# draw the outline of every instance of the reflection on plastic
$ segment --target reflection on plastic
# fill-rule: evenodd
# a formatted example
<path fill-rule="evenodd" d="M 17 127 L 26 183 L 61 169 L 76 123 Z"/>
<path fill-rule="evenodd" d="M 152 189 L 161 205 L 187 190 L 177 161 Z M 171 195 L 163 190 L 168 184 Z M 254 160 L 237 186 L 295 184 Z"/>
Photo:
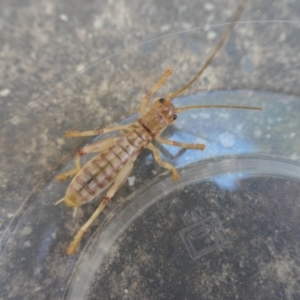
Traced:
<path fill-rule="evenodd" d="M 216 176 L 213 178 L 213 182 L 217 184 L 221 189 L 226 190 L 230 190 L 232 191 L 236 189 L 237 187 L 238 182 L 249 177 L 250 176 L 244 173 L 239 173 L 241 174 L 229 174 Z"/>

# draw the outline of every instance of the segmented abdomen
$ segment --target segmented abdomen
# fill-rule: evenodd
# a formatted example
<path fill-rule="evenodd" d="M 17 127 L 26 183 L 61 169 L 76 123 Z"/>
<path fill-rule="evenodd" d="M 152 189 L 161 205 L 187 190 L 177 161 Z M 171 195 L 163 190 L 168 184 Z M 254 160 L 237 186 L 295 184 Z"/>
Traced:
<path fill-rule="evenodd" d="M 78 206 L 91 200 L 105 189 L 111 184 L 113 183 L 117 175 L 129 160 L 135 161 L 138 155 L 141 151 L 152 139 L 148 132 L 138 123 L 134 123 L 130 128 L 129 126 L 130 131 L 116 138 L 115 145 L 104 152 L 97 155 L 88 162 L 83 167 L 72 180 L 66 192 L 66 198 L 70 199 L 74 206 Z"/>

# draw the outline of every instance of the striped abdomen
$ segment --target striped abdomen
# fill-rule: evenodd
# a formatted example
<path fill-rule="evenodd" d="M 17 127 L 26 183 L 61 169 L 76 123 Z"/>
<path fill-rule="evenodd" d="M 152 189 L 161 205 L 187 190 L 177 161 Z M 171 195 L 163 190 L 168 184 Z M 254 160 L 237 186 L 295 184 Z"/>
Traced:
<path fill-rule="evenodd" d="M 82 169 L 75 176 L 67 189 L 65 198 L 67 203 L 74 207 L 81 205 L 91 200 L 114 182 L 115 179 L 120 170 L 124 167 L 129 160 L 135 161 L 142 149 L 150 142 L 152 138 L 146 130 L 139 123 L 135 123 L 127 129 L 131 130 L 116 138 L 114 145 L 104 152 L 97 155 L 84 165 Z"/>

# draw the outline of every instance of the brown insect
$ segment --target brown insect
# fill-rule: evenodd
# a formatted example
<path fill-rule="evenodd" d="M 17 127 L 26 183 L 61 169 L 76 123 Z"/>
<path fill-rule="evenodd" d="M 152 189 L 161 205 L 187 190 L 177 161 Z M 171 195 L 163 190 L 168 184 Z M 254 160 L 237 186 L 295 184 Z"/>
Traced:
<path fill-rule="evenodd" d="M 56 181 L 62 181 L 70 177 L 75 176 L 71 182 L 64 197 L 56 203 L 64 201 L 67 206 L 75 208 L 90 201 L 107 188 L 109 188 L 101 203 L 86 223 L 80 228 L 67 250 L 68 255 L 74 254 L 84 234 L 103 209 L 128 178 L 137 157 L 144 148 L 147 148 L 153 152 L 154 158 L 159 165 L 171 171 L 173 181 L 179 181 L 179 176 L 178 172 L 174 166 L 167 162 L 163 161 L 157 148 L 153 145 L 152 140 L 165 144 L 190 149 L 195 149 L 204 150 L 205 144 L 193 144 L 183 143 L 176 141 L 164 139 L 160 135 L 166 127 L 174 123 L 177 117 L 177 113 L 190 109 L 213 108 L 229 108 L 262 110 L 257 107 L 219 105 L 198 105 L 179 108 L 174 107 L 170 101 L 191 86 L 194 82 L 204 71 L 211 62 L 223 45 L 243 11 L 247 1 L 248 0 L 244 0 L 237 10 L 233 19 L 209 58 L 200 70 L 189 83 L 166 97 L 155 100 L 151 106 L 147 107 L 151 96 L 159 89 L 171 74 L 172 70 L 166 70 L 164 74 L 145 96 L 142 101 L 140 108 L 141 115 L 136 122 L 127 125 L 123 125 L 108 127 L 101 129 L 83 132 L 70 131 L 66 133 L 66 137 L 77 137 L 90 136 L 109 133 L 115 131 L 122 131 L 121 135 L 117 137 L 104 139 L 79 149 L 75 156 L 75 168 L 69 171 L 56 176 Z M 81 168 L 80 163 L 80 157 L 90 152 L 100 152 Z"/>

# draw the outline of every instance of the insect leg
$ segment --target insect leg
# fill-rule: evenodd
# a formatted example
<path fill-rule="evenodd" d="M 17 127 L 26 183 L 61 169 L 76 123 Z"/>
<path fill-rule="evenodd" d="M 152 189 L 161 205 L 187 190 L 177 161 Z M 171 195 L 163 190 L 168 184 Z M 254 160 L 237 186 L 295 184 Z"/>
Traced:
<path fill-rule="evenodd" d="M 126 125 L 122 125 L 112 126 L 95 130 L 81 132 L 79 131 L 68 131 L 65 133 L 65 137 L 69 138 L 74 137 L 94 136 L 97 135 L 102 134 L 106 134 L 115 131 L 122 130 L 126 130 L 130 124 Z"/>
<path fill-rule="evenodd" d="M 162 159 L 157 148 L 151 143 L 146 147 L 149 149 L 153 152 L 153 155 L 157 163 L 161 166 L 172 171 L 173 176 L 172 180 L 174 181 L 178 181 L 179 179 L 179 175 L 177 169 L 172 165 L 162 160 Z"/>
<path fill-rule="evenodd" d="M 168 68 L 160 79 L 148 92 L 144 97 L 141 104 L 140 109 L 141 114 L 145 114 L 146 113 L 146 109 L 148 102 L 151 97 L 164 83 L 171 74 L 172 72 L 173 71 L 169 69 Z"/>
<path fill-rule="evenodd" d="M 78 151 L 77 151 L 75 155 L 74 160 L 75 168 L 66 172 L 61 173 L 55 176 L 55 180 L 59 182 L 61 182 L 67 179 L 67 178 L 75 176 L 81 168 L 80 165 L 80 155 Z"/>
<path fill-rule="evenodd" d="M 124 167 L 119 173 L 116 178 L 112 186 L 111 186 L 98 207 L 92 215 L 84 225 L 80 228 L 70 244 L 67 250 L 67 254 L 70 255 L 74 254 L 84 234 L 90 226 L 98 216 L 103 210 L 107 204 L 124 183 L 130 174 L 133 167 L 133 162 L 128 162 Z"/>
<path fill-rule="evenodd" d="M 157 142 L 173 146 L 177 146 L 183 148 L 189 149 L 193 149 L 204 150 L 205 148 L 205 144 L 195 144 L 191 143 L 191 144 L 179 142 L 177 141 L 165 139 L 159 136 L 156 136 L 155 138 Z"/>
<path fill-rule="evenodd" d="M 75 176 L 80 170 L 81 169 L 80 162 L 80 157 L 86 154 L 94 152 L 103 152 L 114 144 L 115 138 L 108 138 L 96 142 L 82 148 L 77 151 L 74 158 L 75 168 L 66 172 L 59 174 L 55 177 L 56 180 L 60 182 L 66 180 L 67 178 Z"/>

